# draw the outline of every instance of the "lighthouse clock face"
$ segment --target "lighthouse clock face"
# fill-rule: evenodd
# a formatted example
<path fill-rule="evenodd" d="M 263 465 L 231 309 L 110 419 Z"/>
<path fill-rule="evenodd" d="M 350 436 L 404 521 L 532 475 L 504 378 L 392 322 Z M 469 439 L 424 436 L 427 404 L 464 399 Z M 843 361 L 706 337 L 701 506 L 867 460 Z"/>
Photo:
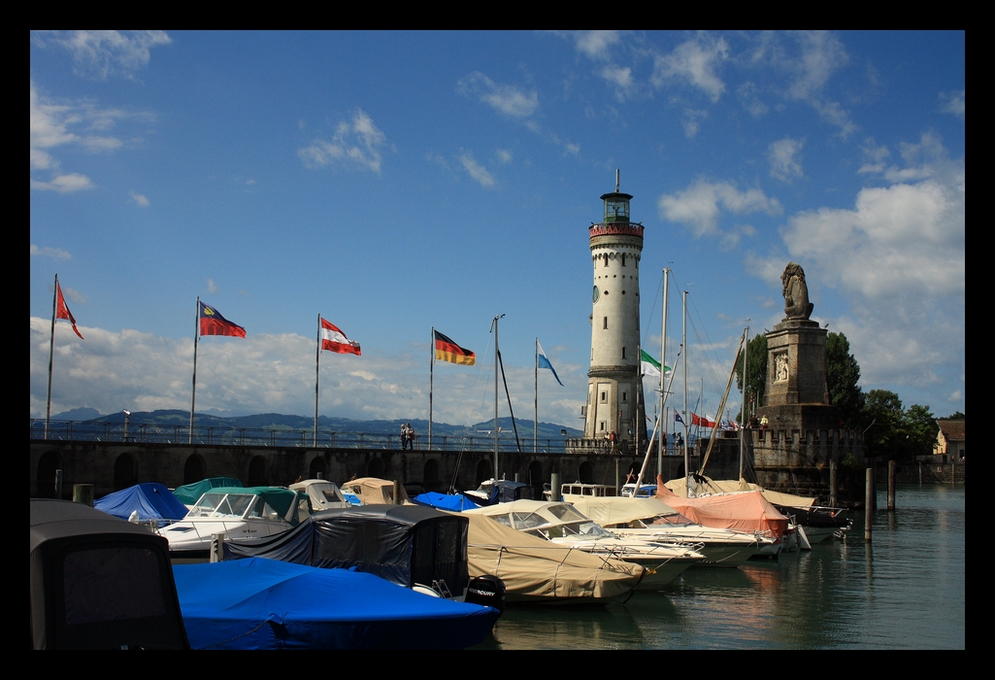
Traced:
<path fill-rule="evenodd" d="M 595 303 L 598 301 L 600 294 L 599 288 L 595 285 L 593 288 L 592 298 L 592 302 Z"/>

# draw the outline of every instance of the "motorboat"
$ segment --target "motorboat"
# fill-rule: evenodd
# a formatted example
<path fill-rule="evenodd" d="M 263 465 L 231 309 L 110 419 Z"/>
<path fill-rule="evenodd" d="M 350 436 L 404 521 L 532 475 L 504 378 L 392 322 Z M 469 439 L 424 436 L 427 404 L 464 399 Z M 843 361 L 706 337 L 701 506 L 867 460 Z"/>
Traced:
<path fill-rule="evenodd" d="M 587 498 L 616 497 L 618 493 L 615 486 L 602 484 L 589 483 L 585 483 L 577 481 L 572 483 L 562 483 L 560 489 L 560 499 L 568 503 L 581 498 Z"/>
<path fill-rule="evenodd" d="M 463 514 L 483 514 L 520 531 L 548 540 L 557 545 L 567 546 L 599 556 L 619 559 L 641 565 L 650 571 L 638 584 L 637 589 L 653 589 L 671 582 L 686 569 L 705 558 L 692 546 L 661 542 L 635 537 L 623 537 L 609 531 L 579 512 L 570 503 L 520 500 L 467 511 Z"/>
<path fill-rule="evenodd" d="M 656 484 L 642 484 L 639 488 L 638 494 L 635 493 L 636 483 L 627 483 L 622 486 L 621 492 L 621 496 L 626 497 L 633 497 L 634 495 L 639 498 L 653 498 L 656 494 Z"/>
<path fill-rule="evenodd" d="M 758 553 L 763 546 L 773 543 L 772 539 L 755 532 L 745 532 L 696 524 L 659 499 L 648 497 L 621 497 L 583 498 L 573 502 L 574 507 L 581 513 L 613 532 L 622 536 L 631 536 L 661 541 L 701 545 L 697 550 L 706 558 L 694 566 L 713 566 L 734 567 L 739 566 Z"/>
<path fill-rule="evenodd" d="M 667 482 L 666 487 L 678 496 L 686 497 L 689 487 L 696 497 L 751 491 L 759 491 L 768 502 L 783 515 L 789 519 L 789 530 L 794 532 L 794 547 L 806 549 L 832 536 L 843 537 L 852 525 L 852 519 L 844 516 L 844 509 L 819 505 L 816 497 L 806 497 L 788 493 L 768 490 L 744 480 L 717 480 L 696 474 L 690 481 L 680 478 Z"/>
<path fill-rule="evenodd" d="M 373 574 L 339 568 L 323 568 L 257 557 L 239 560 L 174 566 L 174 573 L 184 621 L 192 649 L 247 650 L 298 649 L 323 650 L 455 650 L 477 645 L 488 639 L 501 611 L 489 606 L 434 597 L 399 586 Z"/>
<path fill-rule="evenodd" d="M 151 528 L 159 528 L 179 520 L 186 516 L 188 509 L 164 484 L 148 482 L 135 485 L 106 495 L 94 501 L 93 507 L 110 515 Z"/>
<path fill-rule="evenodd" d="M 354 504 L 347 501 L 339 486 L 333 482 L 321 479 L 310 479 L 291 484 L 288 489 L 307 494 L 313 512 L 341 507 L 350 507 Z"/>
<path fill-rule="evenodd" d="M 334 508 L 315 513 L 292 529 L 279 535 L 250 544 L 227 541 L 222 545 L 224 561 L 260 557 L 324 568 L 341 568 L 370 573 L 402 586 L 434 591 L 441 596 L 462 598 L 468 586 L 467 547 L 468 518 L 421 505 L 395 505 L 380 504 Z"/>
<path fill-rule="evenodd" d="M 479 506 L 492 505 L 516 500 L 533 498 L 533 489 L 530 485 L 517 481 L 489 479 L 481 483 L 477 489 L 465 491 L 464 495 Z"/>
<path fill-rule="evenodd" d="M 468 545 L 468 566 L 471 579 L 494 575 L 504 583 L 507 604 L 590 606 L 622 602 L 629 598 L 642 579 L 651 573 L 639 564 L 592 553 L 517 530 L 487 515 L 463 512 L 469 522 Z"/>
<path fill-rule="evenodd" d="M 206 493 L 214 488 L 223 487 L 243 487 L 242 482 L 235 477 L 220 477 L 206 478 L 196 482 L 190 483 L 172 489 L 173 495 L 189 509 Z"/>
<path fill-rule="evenodd" d="M 760 490 L 735 491 L 692 497 L 687 497 L 676 494 L 669 487 L 658 480 L 657 498 L 694 522 L 702 525 L 758 534 L 773 540 L 770 544 L 762 547 L 755 557 L 774 557 L 784 547 L 784 539 L 789 530 L 789 520 L 768 501 Z"/>
<path fill-rule="evenodd" d="M 311 514 L 309 499 L 305 494 L 282 487 L 216 487 L 203 494 L 183 519 L 159 530 L 160 534 L 168 540 L 170 556 L 173 561 L 207 561 L 210 557 L 214 535 L 221 534 L 226 541 L 250 543 L 284 532 L 296 526 Z"/>
<path fill-rule="evenodd" d="M 404 486 L 388 480 L 372 477 L 365 477 L 351 480 L 340 485 L 341 491 L 346 499 L 355 505 L 382 504 L 401 504 L 410 500 Z M 398 494 L 395 497 L 395 486 Z"/>
<path fill-rule="evenodd" d="M 77 502 L 34 498 L 30 500 L 29 622 L 31 648 L 77 650 L 110 649 L 189 649 L 166 540 L 145 528 Z"/>

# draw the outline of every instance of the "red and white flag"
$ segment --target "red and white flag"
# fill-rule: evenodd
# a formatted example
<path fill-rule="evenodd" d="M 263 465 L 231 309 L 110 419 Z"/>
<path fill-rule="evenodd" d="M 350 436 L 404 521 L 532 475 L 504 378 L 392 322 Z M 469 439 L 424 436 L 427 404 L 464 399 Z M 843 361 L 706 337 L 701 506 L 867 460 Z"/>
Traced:
<path fill-rule="evenodd" d="M 75 319 L 68 307 L 65 301 L 60 285 L 56 279 L 56 318 L 68 320 L 71 322 L 73 331 L 82 339 L 84 339 L 77 327 Z"/>
<path fill-rule="evenodd" d="M 321 317 L 321 349 L 331 351 L 337 353 L 343 353 L 361 355 L 361 351 L 359 343 L 348 339 L 342 331 L 334 325 Z"/>

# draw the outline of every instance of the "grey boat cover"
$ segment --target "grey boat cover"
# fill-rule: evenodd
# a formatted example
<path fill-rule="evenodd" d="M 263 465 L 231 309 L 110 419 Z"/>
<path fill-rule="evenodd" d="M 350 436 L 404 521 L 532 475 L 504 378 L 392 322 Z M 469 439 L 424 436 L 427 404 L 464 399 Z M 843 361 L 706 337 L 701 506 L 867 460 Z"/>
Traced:
<path fill-rule="evenodd" d="M 453 595 L 461 594 L 469 583 L 467 556 L 468 518 L 449 514 L 428 506 L 379 504 L 330 509 L 315 513 L 292 530 L 248 546 L 223 542 L 224 561 L 249 557 L 260 557 L 324 568 L 348 568 L 373 574 L 402 586 L 412 587 L 417 584 L 431 587 L 435 581 L 443 581 Z"/>
<path fill-rule="evenodd" d="M 80 503 L 51 499 L 30 499 L 30 555 L 29 578 L 31 647 L 35 649 L 190 649 L 181 614 L 166 539 L 146 529 Z"/>

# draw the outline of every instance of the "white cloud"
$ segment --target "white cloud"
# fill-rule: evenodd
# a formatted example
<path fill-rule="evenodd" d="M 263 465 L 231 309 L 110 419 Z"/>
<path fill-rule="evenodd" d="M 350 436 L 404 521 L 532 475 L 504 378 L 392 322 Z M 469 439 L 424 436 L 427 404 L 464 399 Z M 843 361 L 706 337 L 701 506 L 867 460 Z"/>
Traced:
<path fill-rule="evenodd" d="M 963 371 L 965 328 L 965 171 L 963 159 L 952 161 L 934 136 L 924 134 L 920 143 L 902 145 L 903 167 L 890 166 L 879 171 L 889 186 L 862 188 L 851 209 L 825 208 L 793 214 L 782 233 L 792 260 L 805 263 L 808 278 L 840 291 L 850 304 L 848 318 L 834 321 L 834 327 L 844 330 L 862 367 L 863 384 L 912 384 L 921 386 L 939 383 L 939 372 Z"/>
<path fill-rule="evenodd" d="M 659 214 L 662 219 L 684 223 L 690 226 L 696 238 L 720 234 L 719 219 L 723 210 L 742 215 L 755 212 L 764 212 L 771 215 L 779 214 L 783 209 L 777 199 L 769 198 L 759 189 L 739 190 L 730 182 L 721 182 L 711 183 L 704 180 L 699 180 L 686 190 L 675 194 L 663 194 L 658 201 Z"/>
<path fill-rule="evenodd" d="M 56 259 L 70 259 L 71 255 L 64 249 L 47 247 L 41 248 L 31 243 L 30 248 L 30 255 L 32 256 L 36 255 L 46 257 L 50 257 Z"/>
<path fill-rule="evenodd" d="M 497 153 L 498 159 L 501 164 L 507 164 L 511 162 L 513 158 L 513 155 L 511 151 L 504 149 L 498 149 L 496 153 Z"/>
<path fill-rule="evenodd" d="M 770 144 L 768 148 L 768 160 L 771 166 L 770 175 L 775 178 L 790 183 L 793 179 L 803 177 L 803 172 L 798 157 L 804 144 L 804 140 L 798 140 L 787 137 Z"/>
<path fill-rule="evenodd" d="M 207 292 L 213 294 L 217 292 L 218 288 L 213 279 L 208 279 L 206 283 L 207 283 Z"/>
<path fill-rule="evenodd" d="M 130 195 L 135 204 L 141 207 L 148 207 L 150 204 L 150 202 L 145 195 L 136 193 L 131 191 L 129 195 Z"/>
<path fill-rule="evenodd" d="M 720 64 L 728 58 L 729 48 L 724 38 L 716 40 L 704 35 L 684 42 L 668 55 L 660 55 L 656 57 L 654 71 L 651 80 L 655 86 L 661 87 L 669 81 L 682 80 L 705 92 L 713 102 L 717 102 L 725 90 L 725 85 L 717 73 Z"/>
<path fill-rule="evenodd" d="M 621 35 L 619 31 L 604 30 L 588 31 L 574 33 L 576 49 L 592 59 L 603 60 L 608 60 L 610 48 L 621 40 Z"/>
<path fill-rule="evenodd" d="M 950 113 L 962 119 L 965 117 L 965 89 L 948 93 L 942 93 L 940 97 L 943 104 L 940 110 L 946 113 Z"/>
<path fill-rule="evenodd" d="M 76 173 L 71 173 L 57 176 L 46 182 L 35 180 L 30 180 L 30 188 L 36 190 L 50 190 L 62 193 L 70 193 L 82 190 L 88 190 L 94 188 L 94 186 L 90 179 L 84 175 Z"/>
<path fill-rule="evenodd" d="M 85 342 L 60 325 L 56 332 L 54 367 L 60 378 L 53 384 L 52 413 L 58 413 L 79 407 L 91 407 L 102 413 L 164 409 L 188 410 L 191 402 L 192 344 L 189 338 L 167 338 L 130 329 L 113 332 L 80 324 Z M 314 338 L 293 334 L 249 334 L 245 339 L 202 337 L 198 352 L 196 406 L 198 412 L 215 409 L 242 414 L 269 413 L 313 415 L 315 394 Z M 322 353 L 319 413 L 357 419 L 427 419 L 429 402 L 424 359 L 429 350 L 427 342 L 414 353 L 386 356 L 364 346 L 363 357 Z M 433 422 L 467 425 L 489 420 L 494 413 L 488 408 L 481 409 L 480 381 L 463 367 L 454 367 L 438 366 L 436 380 L 445 380 L 446 390 L 437 390 L 433 400 Z M 45 417 L 51 318 L 30 317 L 30 417 Z M 511 395 L 515 412 L 532 412 L 534 366 L 504 365 Z M 574 423 L 583 400 L 565 398 L 540 405 L 540 421 Z M 552 356 L 560 378 L 576 392 L 585 389 L 587 366 L 565 364 Z"/>
<path fill-rule="evenodd" d="M 123 147 L 123 142 L 117 137 L 101 134 L 117 124 L 119 120 L 130 118 L 152 118 L 146 113 L 133 114 L 119 109 L 100 109 L 87 101 L 75 103 L 55 103 L 39 93 L 35 83 L 31 79 L 29 90 L 29 167 L 31 171 L 48 171 L 52 176 L 47 180 L 32 178 L 30 185 L 32 189 L 57 191 L 66 193 L 94 187 L 91 180 L 81 173 L 60 173 L 60 163 L 52 154 L 52 150 L 64 146 L 77 146 L 94 153 L 113 151 Z"/>
<path fill-rule="evenodd" d="M 333 136 L 330 141 L 316 139 L 311 145 L 298 150 L 298 155 L 306 167 L 316 169 L 332 164 L 347 166 L 358 165 L 380 174 L 382 157 L 380 152 L 387 144 L 386 136 L 374 124 L 371 118 L 362 109 L 357 109 L 350 121 L 340 121 Z"/>
<path fill-rule="evenodd" d="M 458 158 L 460 162 L 469 175 L 480 184 L 485 187 L 489 187 L 494 185 L 495 181 L 492 175 L 479 163 L 474 159 L 472 153 L 468 151 L 463 151 Z"/>
<path fill-rule="evenodd" d="M 459 81 L 458 86 L 458 91 L 465 96 L 475 96 L 501 113 L 516 118 L 526 118 L 532 115 L 538 108 L 538 96 L 535 90 L 529 91 L 510 85 L 498 84 L 480 72 L 474 72 Z"/>
<path fill-rule="evenodd" d="M 171 44 L 171 38 L 163 31 L 81 31 L 39 32 L 34 34 L 35 43 L 44 46 L 51 44 L 57 45 L 69 51 L 74 61 L 74 71 L 79 75 L 100 79 L 116 76 L 133 78 L 134 73 L 149 63 L 153 47 Z"/>

